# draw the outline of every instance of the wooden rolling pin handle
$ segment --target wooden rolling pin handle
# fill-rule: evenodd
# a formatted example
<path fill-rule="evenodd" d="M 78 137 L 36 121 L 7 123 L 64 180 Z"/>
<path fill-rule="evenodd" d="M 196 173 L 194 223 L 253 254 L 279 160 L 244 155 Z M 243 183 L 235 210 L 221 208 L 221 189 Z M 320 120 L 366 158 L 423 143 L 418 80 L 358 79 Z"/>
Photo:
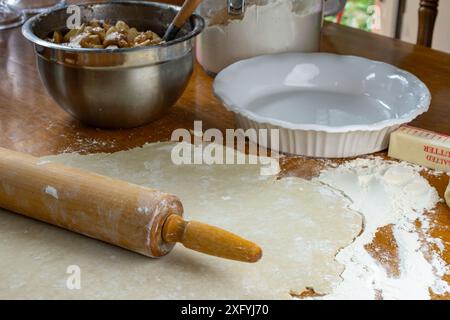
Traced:
<path fill-rule="evenodd" d="M 178 13 L 172 22 L 169 26 L 163 38 L 164 41 L 170 41 L 174 39 L 178 33 L 185 23 L 200 4 L 201 0 L 186 0 Z"/>
<path fill-rule="evenodd" d="M 183 218 L 177 215 L 172 215 L 167 218 L 162 230 L 162 237 L 164 241 L 171 243 L 180 242 L 187 248 L 203 253 L 223 258 L 245 262 L 257 262 L 262 256 L 262 249 L 254 243 L 244 239 L 232 233 L 216 227 L 194 221 L 184 221 Z"/>

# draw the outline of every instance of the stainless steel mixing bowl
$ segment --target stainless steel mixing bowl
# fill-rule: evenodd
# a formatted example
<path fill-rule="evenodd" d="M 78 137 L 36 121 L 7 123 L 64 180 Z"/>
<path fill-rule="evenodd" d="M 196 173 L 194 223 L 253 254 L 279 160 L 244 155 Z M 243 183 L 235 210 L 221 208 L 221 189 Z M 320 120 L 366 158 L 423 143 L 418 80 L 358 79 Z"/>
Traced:
<path fill-rule="evenodd" d="M 44 40 L 56 30 L 64 30 L 69 16 L 65 7 L 33 17 L 25 24 L 22 31 L 25 37 L 34 43 L 38 69 L 42 80 L 49 93 L 61 107 L 83 123 L 100 128 L 128 128 L 146 124 L 161 117 L 179 98 L 184 91 L 193 69 L 194 53 L 193 49 L 194 39 L 204 28 L 204 20 L 199 16 L 193 15 L 174 41 L 152 47 L 117 49 L 103 49 L 73 48 L 52 43 Z M 126 1 L 122 2 L 86 4 L 79 5 L 83 23 L 94 19 L 112 21 L 122 20 L 141 31 L 151 30 L 162 36 L 180 7 L 150 2 Z"/>

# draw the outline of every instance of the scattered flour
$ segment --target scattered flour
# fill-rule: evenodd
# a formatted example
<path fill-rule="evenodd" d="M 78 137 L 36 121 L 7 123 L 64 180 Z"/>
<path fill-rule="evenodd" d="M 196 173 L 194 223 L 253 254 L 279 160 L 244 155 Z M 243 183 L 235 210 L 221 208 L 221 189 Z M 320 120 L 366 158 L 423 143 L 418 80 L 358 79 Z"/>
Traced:
<path fill-rule="evenodd" d="M 447 189 L 446 189 L 444 197 L 446 202 L 449 207 L 450 207 L 450 183 L 447 187 Z"/>
<path fill-rule="evenodd" d="M 138 207 L 137 210 L 138 213 L 145 214 L 149 213 L 149 208 L 147 207 Z"/>
<path fill-rule="evenodd" d="M 51 161 L 47 160 L 38 160 L 36 163 L 36 165 L 41 166 L 41 165 L 45 165 L 51 163 Z"/>
<path fill-rule="evenodd" d="M 423 214 L 424 211 L 432 210 L 440 200 L 436 190 L 420 175 L 421 167 L 403 163 L 387 161 L 377 157 L 352 160 L 337 167 L 324 170 L 316 180 L 338 190 L 351 200 L 350 208 L 362 214 L 364 218 L 364 231 L 350 246 L 341 249 L 335 259 L 346 267 L 341 276 L 343 281 L 337 285 L 332 293 L 320 299 L 374 299 L 380 296 L 384 299 L 430 299 L 429 289 L 438 294 L 450 293 L 450 286 L 441 278 L 450 272 L 449 268 L 437 253 L 432 253 L 431 260 L 425 257 L 421 240 L 415 224 L 417 219 L 422 223 L 422 230 L 426 235 L 430 223 Z M 393 276 L 366 251 L 365 246 L 371 243 L 378 229 L 388 225 L 393 225 L 393 233 L 398 246 L 400 277 Z M 444 246 L 440 239 L 433 240 L 427 239 L 426 243 L 435 243 L 441 250 Z"/>
<path fill-rule="evenodd" d="M 58 199 L 59 199 L 58 193 L 57 189 L 51 186 L 46 186 L 44 192 L 47 194 L 51 195 L 53 198 Z"/>

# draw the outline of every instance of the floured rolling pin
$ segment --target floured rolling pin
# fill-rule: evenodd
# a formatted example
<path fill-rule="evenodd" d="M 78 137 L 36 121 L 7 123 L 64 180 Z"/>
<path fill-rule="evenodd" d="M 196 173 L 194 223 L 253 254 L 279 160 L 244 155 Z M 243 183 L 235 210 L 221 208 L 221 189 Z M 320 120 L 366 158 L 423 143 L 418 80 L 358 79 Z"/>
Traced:
<path fill-rule="evenodd" d="M 257 245 L 227 231 L 198 222 L 187 222 L 182 219 L 183 210 L 181 202 L 177 197 L 155 190 L 56 163 L 42 162 L 32 156 L 0 148 L 0 207 L 45 222 L 152 257 L 160 257 L 169 253 L 177 241 L 192 250 L 219 257 L 246 262 L 257 262 L 263 253 Z"/>

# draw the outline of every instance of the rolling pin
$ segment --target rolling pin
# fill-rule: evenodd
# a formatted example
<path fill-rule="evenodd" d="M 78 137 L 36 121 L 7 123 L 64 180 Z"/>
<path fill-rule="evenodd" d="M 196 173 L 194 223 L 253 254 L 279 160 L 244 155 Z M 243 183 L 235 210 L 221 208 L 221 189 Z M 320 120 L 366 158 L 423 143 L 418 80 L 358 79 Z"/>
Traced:
<path fill-rule="evenodd" d="M 0 207 L 32 218 L 154 258 L 163 256 L 169 253 L 177 242 L 192 250 L 219 257 L 246 262 L 257 262 L 263 253 L 257 245 L 227 231 L 195 221 L 188 222 L 183 220 L 183 208 L 179 199 L 175 196 L 152 189 L 56 163 L 42 161 L 30 155 L 0 148 Z"/>

